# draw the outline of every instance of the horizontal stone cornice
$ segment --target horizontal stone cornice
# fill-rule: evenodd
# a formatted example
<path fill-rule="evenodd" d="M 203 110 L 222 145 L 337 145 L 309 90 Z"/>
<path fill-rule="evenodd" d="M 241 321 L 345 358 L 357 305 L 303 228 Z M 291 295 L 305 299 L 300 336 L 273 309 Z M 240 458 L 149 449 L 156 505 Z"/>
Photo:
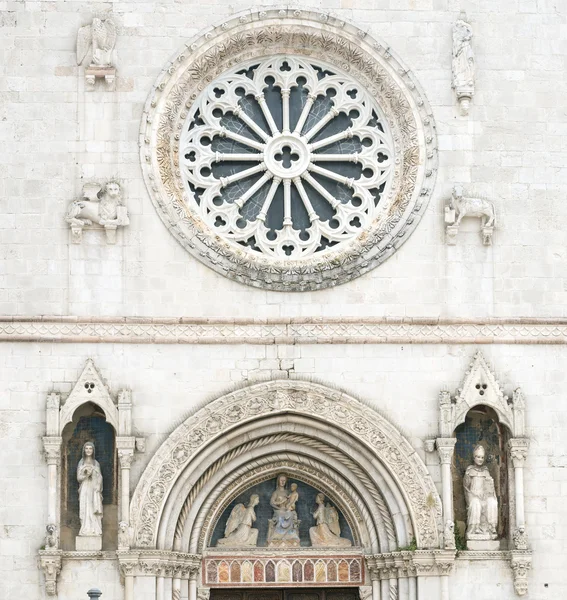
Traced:
<path fill-rule="evenodd" d="M 306 318 L 272 319 L 99 317 L 48 316 L 21 317 L 0 317 L 0 341 L 25 342 L 96 343 L 209 344 L 423 344 L 567 344 L 567 319 L 543 318 L 432 319 L 420 318 Z"/>

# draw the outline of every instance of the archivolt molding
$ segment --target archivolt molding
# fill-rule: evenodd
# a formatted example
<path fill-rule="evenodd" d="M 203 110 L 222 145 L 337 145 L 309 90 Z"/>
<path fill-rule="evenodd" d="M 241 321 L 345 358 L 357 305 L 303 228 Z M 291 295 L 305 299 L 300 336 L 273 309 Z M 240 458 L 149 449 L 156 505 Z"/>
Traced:
<path fill-rule="evenodd" d="M 567 323 L 566 319 L 495 318 L 478 321 L 464 319 L 384 318 L 308 318 L 272 319 L 158 318 L 112 317 L 108 318 L 52 317 L 0 317 L 0 341 L 22 342 L 95 343 L 209 344 L 384 344 L 553 344 L 567 345 Z"/>
<path fill-rule="evenodd" d="M 395 548 L 396 542 L 396 536 L 391 515 L 382 496 L 372 483 L 367 474 L 344 453 L 331 447 L 323 442 L 309 437 L 288 432 L 284 432 L 254 440 L 237 447 L 225 455 L 211 466 L 192 487 L 182 507 L 176 527 L 174 548 L 180 543 L 189 512 L 203 486 L 209 481 L 211 477 L 237 456 L 245 453 L 249 453 L 260 447 L 271 446 L 283 441 L 299 444 L 300 446 L 317 449 L 323 452 L 326 456 L 334 458 L 343 465 L 363 483 L 365 490 L 373 499 L 380 515 L 390 546 Z M 365 504 L 359 501 L 356 505 L 350 497 L 345 495 L 343 488 L 329 481 L 324 492 L 341 507 L 345 501 L 356 521 L 364 522 L 360 513 L 364 511 L 366 521 L 370 521 Z M 234 487 L 239 490 L 235 495 L 239 494 L 243 488 L 243 483 L 237 480 Z M 321 485 L 322 481 L 307 478 L 312 484 Z M 353 523 L 349 522 L 352 532 L 356 535 L 356 528 Z M 343 513 L 347 516 L 347 512 L 343 507 Z M 232 501 L 233 493 L 228 501 Z"/>
<path fill-rule="evenodd" d="M 432 188 L 437 165 L 435 130 L 432 113 L 415 78 L 393 55 L 388 46 L 375 40 L 353 25 L 327 14 L 311 10 L 269 8 L 239 14 L 188 42 L 183 50 L 172 59 L 159 76 L 145 106 L 140 134 L 141 162 L 147 188 L 158 213 L 172 234 L 188 251 L 205 264 L 226 276 L 249 285 L 277 290 L 295 290 L 318 289 L 345 282 L 366 272 L 385 260 L 407 239 L 425 210 Z M 364 86 L 380 105 L 392 134 L 396 165 L 393 182 L 384 205 L 387 209 L 348 248 L 303 260 L 270 259 L 261 255 L 255 256 L 216 236 L 190 208 L 179 163 L 178 146 L 188 111 L 205 87 L 228 69 L 252 59 L 287 53 L 324 60 L 335 65 Z"/>
<path fill-rule="evenodd" d="M 440 503 L 434 484 L 424 465 L 411 446 L 392 425 L 371 408 L 346 394 L 311 383 L 295 381 L 274 381 L 237 391 L 217 399 L 190 417 L 172 433 L 153 457 L 135 491 L 131 505 L 131 524 L 133 528 L 135 544 L 139 547 L 156 547 L 159 522 L 172 487 L 199 452 L 211 442 L 244 423 L 268 416 L 289 413 L 302 415 L 323 422 L 355 438 L 368 449 L 369 455 L 384 465 L 401 492 L 409 511 L 418 547 L 430 548 L 439 546 L 440 516 Z"/>

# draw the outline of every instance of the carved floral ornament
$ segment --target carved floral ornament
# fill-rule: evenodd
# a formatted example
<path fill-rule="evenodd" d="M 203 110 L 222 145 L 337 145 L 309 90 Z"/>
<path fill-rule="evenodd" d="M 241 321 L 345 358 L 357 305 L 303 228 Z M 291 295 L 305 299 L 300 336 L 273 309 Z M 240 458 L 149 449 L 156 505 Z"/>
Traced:
<path fill-rule="evenodd" d="M 230 278 L 258 287 L 292 290 L 319 289 L 347 281 L 380 264 L 404 242 L 424 211 L 433 183 L 436 161 L 434 122 L 424 97 L 412 76 L 392 56 L 390 50 L 341 20 L 313 11 L 271 10 L 237 16 L 195 39 L 163 70 L 147 103 L 141 131 L 141 157 L 146 184 L 159 215 L 179 242 L 199 260 Z"/>
<path fill-rule="evenodd" d="M 214 401 L 190 417 L 172 433 L 153 457 L 137 487 L 132 500 L 130 520 L 134 533 L 134 546 L 142 548 L 156 547 L 158 530 L 164 509 L 172 491 L 184 471 L 191 468 L 192 461 L 200 462 L 197 455 L 215 439 L 228 433 L 232 428 L 269 416 L 292 413 L 318 419 L 324 414 L 329 425 L 355 436 L 386 468 L 396 482 L 403 496 L 412 521 L 415 537 L 420 548 L 439 547 L 440 505 L 436 489 L 425 467 L 409 443 L 388 423 L 372 409 L 345 394 L 310 383 L 274 381 L 266 384 L 259 384 L 224 396 Z"/>

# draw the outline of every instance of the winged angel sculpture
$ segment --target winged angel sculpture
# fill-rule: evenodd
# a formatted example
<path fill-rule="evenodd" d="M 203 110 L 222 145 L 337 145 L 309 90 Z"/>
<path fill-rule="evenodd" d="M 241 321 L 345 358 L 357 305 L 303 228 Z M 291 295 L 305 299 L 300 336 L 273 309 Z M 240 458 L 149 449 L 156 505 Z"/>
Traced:
<path fill-rule="evenodd" d="M 258 530 L 252 528 L 252 524 L 256 521 L 255 508 L 259 502 L 259 496 L 254 494 L 250 498 L 248 507 L 241 503 L 236 505 L 233 509 L 230 515 L 225 528 L 225 537 L 218 540 L 217 546 L 237 547 L 248 546 L 257 546 Z"/>
<path fill-rule="evenodd" d="M 94 17 L 91 25 L 84 26 L 79 29 L 77 37 L 77 65 L 82 64 L 91 46 L 92 50 L 91 67 L 112 67 L 112 54 L 116 41 L 116 25 L 110 18 L 104 19 Z"/>
<path fill-rule="evenodd" d="M 339 546 L 344 547 L 353 545 L 349 539 L 340 537 L 340 533 L 339 516 L 336 508 L 329 504 L 325 504 L 325 496 L 321 493 L 316 496 L 317 510 L 312 514 L 316 521 L 317 525 L 310 528 L 309 533 L 312 547 L 330 547 Z"/>

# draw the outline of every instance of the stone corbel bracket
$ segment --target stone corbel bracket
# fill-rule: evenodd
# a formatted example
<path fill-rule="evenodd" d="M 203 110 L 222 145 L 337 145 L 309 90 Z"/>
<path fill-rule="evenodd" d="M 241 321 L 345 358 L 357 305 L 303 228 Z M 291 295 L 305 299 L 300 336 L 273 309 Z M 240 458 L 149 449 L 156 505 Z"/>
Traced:
<path fill-rule="evenodd" d="M 47 550 L 39 550 L 40 566 L 44 573 L 46 592 L 48 596 L 57 596 L 57 578 L 61 570 L 62 562 L 62 554 L 61 550 L 56 550 L 51 549 Z"/>
<path fill-rule="evenodd" d="M 493 234 L 495 227 L 495 211 L 494 204 L 490 201 L 484 198 L 474 197 L 464 197 L 462 187 L 457 185 L 453 189 L 452 196 L 446 200 L 444 211 L 444 218 L 446 238 L 447 245 L 456 245 L 461 220 L 465 217 L 476 217 L 481 219 L 481 232 L 483 244 L 486 246 L 492 245 Z"/>
<path fill-rule="evenodd" d="M 105 81 L 107 91 L 114 91 L 115 87 L 116 73 L 115 67 L 109 66 L 98 66 L 92 65 L 85 68 L 85 73 L 86 91 L 94 91 L 97 79 L 101 79 Z"/>

